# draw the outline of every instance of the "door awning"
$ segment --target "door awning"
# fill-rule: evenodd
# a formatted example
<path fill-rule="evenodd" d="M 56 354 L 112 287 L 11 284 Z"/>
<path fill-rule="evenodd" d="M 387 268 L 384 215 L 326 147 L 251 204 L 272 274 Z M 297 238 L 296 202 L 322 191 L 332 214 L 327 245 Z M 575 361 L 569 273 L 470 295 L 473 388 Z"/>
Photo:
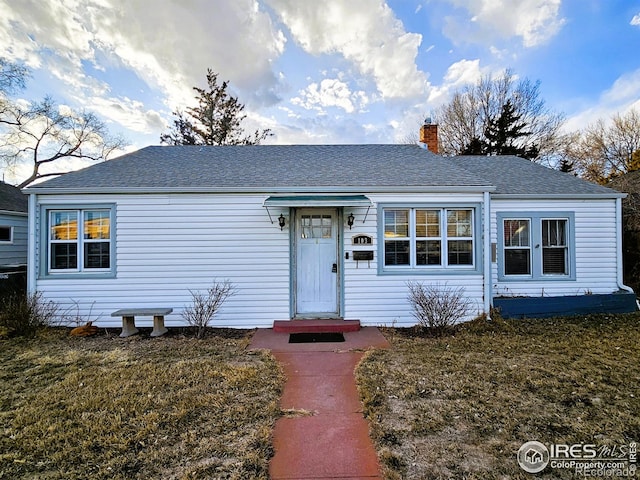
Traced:
<path fill-rule="evenodd" d="M 307 195 L 305 196 L 270 196 L 264 202 L 264 207 L 348 207 L 357 207 L 355 206 L 372 207 L 372 202 L 366 195 Z"/>

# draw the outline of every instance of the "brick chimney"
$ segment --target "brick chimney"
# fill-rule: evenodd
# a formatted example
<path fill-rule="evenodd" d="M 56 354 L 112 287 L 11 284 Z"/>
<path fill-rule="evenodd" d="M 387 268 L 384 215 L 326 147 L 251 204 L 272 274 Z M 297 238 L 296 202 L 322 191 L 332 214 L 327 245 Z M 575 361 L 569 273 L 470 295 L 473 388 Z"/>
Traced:
<path fill-rule="evenodd" d="M 436 154 L 438 153 L 438 125 L 431 123 L 431 119 L 429 116 L 425 121 L 424 125 L 420 129 L 420 143 L 426 144 L 428 150 Z"/>

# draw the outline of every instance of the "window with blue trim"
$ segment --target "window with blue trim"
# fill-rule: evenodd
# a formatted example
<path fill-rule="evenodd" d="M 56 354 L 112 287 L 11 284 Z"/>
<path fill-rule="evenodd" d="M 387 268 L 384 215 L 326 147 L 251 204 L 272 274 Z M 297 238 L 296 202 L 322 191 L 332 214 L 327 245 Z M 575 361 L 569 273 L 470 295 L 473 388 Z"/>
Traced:
<path fill-rule="evenodd" d="M 574 225 L 574 214 L 570 212 L 498 213 L 500 257 L 499 262 L 499 277 L 504 280 L 520 280 L 533 279 L 538 280 L 569 279 L 575 278 L 575 254 L 572 246 Z"/>
<path fill-rule="evenodd" d="M 47 211 L 47 255 L 48 259 L 47 272 L 54 273 L 103 272 L 110 272 L 112 268 L 112 253 L 113 233 L 111 224 L 112 212 L 111 208 L 87 208 L 85 209 L 52 209 Z"/>
<path fill-rule="evenodd" d="M 383 249 L 384 267 L 420 269 L 439 268 L 473 268 L 475 264 L 475 242 L 474 209 L 470 208 L 383 208 L 383 228 L 384 240 Z"/>
<path fill-rule="evenodd" d="M 531 256 L 530 219 L 505 219 L 503 223 L 504 247 L 504 270 L 506 275 L 531 275 Z"/>
<path fill-rule="evenodd" d="M 567 226 L 567 219 L 542 219 L 542 271 L 543 275 L 568 275 L 568 257 Z"/>

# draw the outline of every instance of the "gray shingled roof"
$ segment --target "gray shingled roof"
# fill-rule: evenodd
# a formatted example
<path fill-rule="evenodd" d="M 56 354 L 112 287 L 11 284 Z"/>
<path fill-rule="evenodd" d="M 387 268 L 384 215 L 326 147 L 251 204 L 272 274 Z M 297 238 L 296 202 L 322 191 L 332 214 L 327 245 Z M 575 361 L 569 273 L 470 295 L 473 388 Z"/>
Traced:
<path fill-rule="evenodd" d="M 17 187 L 0 182 L 0 211 L 7 211 L 25 213 L 28 211 L 28 197 L 21 192 Z"/>
<path fill-rule="evenodd" d="M 613 191 L 514 157 L 444 157 L 436 155 L 416 145 L 384 145 L 328 145 L 248 146 L 153 146 L 32 186 L 33 191 L 45 189 L 66 189 L 78 192 L 143 190 L 156 191 L 221 190 L 254 191 L 258 189 L 275 192 L 279 189 L 346 188 L 361 191 L 383 187 L 472 187 L 497 186 L 497 193 L 588 194 L 610 195 Z"/>
<path fill-rule="evenodd" d="M 578 178 L 573 175 L 548 168 L 519 157 L 511 156 L 458 156 L 451 158 L 455 165 L 484 178 L 489 179 L 490 183 L 496 187 L 495 194 L 516 195 L 605 195 L 616 196 L 617 192 L 613 190 Z"/>

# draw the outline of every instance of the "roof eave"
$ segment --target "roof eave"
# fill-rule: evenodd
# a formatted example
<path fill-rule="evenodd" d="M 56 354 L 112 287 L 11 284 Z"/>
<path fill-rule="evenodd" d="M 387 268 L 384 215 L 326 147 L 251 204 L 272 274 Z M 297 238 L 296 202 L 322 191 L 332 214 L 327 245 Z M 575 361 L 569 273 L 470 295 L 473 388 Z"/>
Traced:
<path fill-rule="evenodd" d="M 13 210 L 8 210 L 4 209 L 6 210 L 0 210 L 0 214 L 4 215 L 23 216 L 28 216 L 28 212 L 19 211 Z"/>
<path fill-rule="evenodd" d="M 369 193 L 472 193 L 495 192 L 495 186 L 483 185 L 437 186 L 422 185 L 410 186 L 298 186 L 276 187 L 245 187 L 241 188 L 235 187 L 146 187 L 93 187 L 90 191 L 83 187 L 48 187 L 26 189 L 24 193 L 33 194 L 59 195 L 64 194 L 72 195 L 93 194 L 195 194 L 199 193 L 208 194 L 262 194 L 285 193 L 360 193 L 364 194 Z"/>
<path fill-rule="evenodd" d="M 493 193 L 492 196 L 493 199 L 512 199 L 535 200 L 579 200 L 602 199 L 606 199 L 627 198 L 627 193 L 621 193 L 611 192 L 613 193 L 573 194 L 515 194 Z"/>

